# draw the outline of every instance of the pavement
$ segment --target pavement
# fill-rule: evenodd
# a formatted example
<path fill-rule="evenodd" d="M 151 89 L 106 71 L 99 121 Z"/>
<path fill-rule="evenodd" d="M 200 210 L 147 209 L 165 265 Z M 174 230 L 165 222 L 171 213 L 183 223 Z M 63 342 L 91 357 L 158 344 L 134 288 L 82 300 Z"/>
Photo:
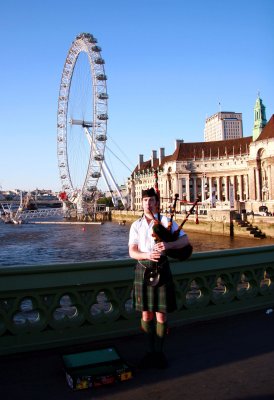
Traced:
<path fill-rule="evenodd" d="M 166 342 L 165 352 L 169 360 L 169 368 L 165 370 L 152 369 L 144 371 L 134 368 L 134 374 L 132 379 L 109 386 L 73 391 L 67 385 L 62 365 L 62 354 L 71 351 L 84 351 L 96 348 L 95 344 L 78 345 L 71 348 L 42 351 L 0 357 L 0 400 L 88 400 L 92 399 L 109 400 L 154 400 L 158 399 L 211 400 L 274 400 L 274 312 L 267 313 L 265 309 L 249 313 L 172 328 Z M 101 342 L 100 345 L 114 345 L 126 362 L 133 366 L 137 364 L 144 353 L 145 343 L 144 334 L 118 339 L 111 342 Z"/>

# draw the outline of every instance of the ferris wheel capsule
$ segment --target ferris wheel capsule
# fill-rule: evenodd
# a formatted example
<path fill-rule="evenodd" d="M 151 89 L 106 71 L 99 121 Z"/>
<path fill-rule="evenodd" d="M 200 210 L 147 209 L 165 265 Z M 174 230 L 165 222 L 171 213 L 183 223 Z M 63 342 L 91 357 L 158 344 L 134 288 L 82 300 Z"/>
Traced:
<path fill-rule="evenodd" d="M 95 196 L 101 172 L 107 136 L 107 122 L 108 118 L 107 107 L 108 97 L 106 83 L 107 78 L 104 68 L 105 62 L 101 55 L 101 47 L 97 45 L 97 40 L 91 33 L 81 33 L 73 40 L 66 57 L 62 73 L 58 99 L 57 122 L 57 151 L 59 171 L 62 189 L 66 191 L 68 198 L 75 199 L 74 193 L 80 193 L 78 199 L 87 198 L 91 201 Z M 82 64 L 85 69 L 83 74 L 81 70 Z M 83 103 L 86 95 L 86 104 Z"/>

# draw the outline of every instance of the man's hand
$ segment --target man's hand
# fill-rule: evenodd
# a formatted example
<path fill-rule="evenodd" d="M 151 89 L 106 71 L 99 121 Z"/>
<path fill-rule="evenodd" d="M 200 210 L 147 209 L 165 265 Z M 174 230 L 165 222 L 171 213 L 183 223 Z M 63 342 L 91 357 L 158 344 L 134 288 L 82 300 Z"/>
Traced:
<path fill-rule="evenodd" d="M 147 254 L 149 254 L 149 258 L 148 259 L 155 262 L 159 261 L 159 260 L 161 256 L 161 252 L 154 248 L 150 253 Z"/>
<path fill-rule="evenodd" d="M 165 242 L 159 242 L 155 244 L 153 250 L 156 251 L 160 253 L 166 250 L 167 248 L 167 243 Z"/>
<path fill-rule="evenodd" d="M 185 236 L 180 237 L 176 240 L 171 242 L 159 242 L 154 245 L 154 250 L 161 252 L 159 253 L 166 251 L 164 250 L 169 250 L 174 249 L 181 248 L 189 244 L 189 240 L 186 234 Z"/>

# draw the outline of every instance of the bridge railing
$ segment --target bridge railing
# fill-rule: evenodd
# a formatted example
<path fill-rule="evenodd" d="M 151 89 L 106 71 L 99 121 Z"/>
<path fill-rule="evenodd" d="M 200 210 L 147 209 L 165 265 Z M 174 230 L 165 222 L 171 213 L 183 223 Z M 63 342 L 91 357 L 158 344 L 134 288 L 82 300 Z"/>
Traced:
<path fill-rule="evenodd" d="M 91 262 L 68 264 L 0 267 L 0 354 L 7 354 L 95 341 L 133 334 L 139 332 L 139 315 L 132 309 L 132 286 L 135 260 L 123 260 Z M 274 306 L 274 245 L 260 247 L 199 253 L 195 254 L 186 262 L 171 262 L 177 296 L 178 310 L 169 316 L 169 323 L 173 326 L 245 312 Z"/>
<path fill-rule="evenodd" d="M 17 211 L 17 218 L 22 220 L 25 221 L 29 219 L 46 218 L 52 216 L 64 216 L 64 210 L 61 208 L 47 208 L 43 209 L 29 210 Z"/>

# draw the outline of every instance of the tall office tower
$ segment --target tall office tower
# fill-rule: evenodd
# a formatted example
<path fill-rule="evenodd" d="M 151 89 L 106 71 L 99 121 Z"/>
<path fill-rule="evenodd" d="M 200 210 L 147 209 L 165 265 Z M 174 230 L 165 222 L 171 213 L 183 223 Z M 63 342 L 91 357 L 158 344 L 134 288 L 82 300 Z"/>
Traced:
<path fill-rule="evenodd" d="M 242 118 L 242 113 L 228 112 L 219 112 L 211 116 L 206 119 L 204 133 L 204 141 L 207 142 L 222 140 L 241 138 L 243 137 Z"/>

